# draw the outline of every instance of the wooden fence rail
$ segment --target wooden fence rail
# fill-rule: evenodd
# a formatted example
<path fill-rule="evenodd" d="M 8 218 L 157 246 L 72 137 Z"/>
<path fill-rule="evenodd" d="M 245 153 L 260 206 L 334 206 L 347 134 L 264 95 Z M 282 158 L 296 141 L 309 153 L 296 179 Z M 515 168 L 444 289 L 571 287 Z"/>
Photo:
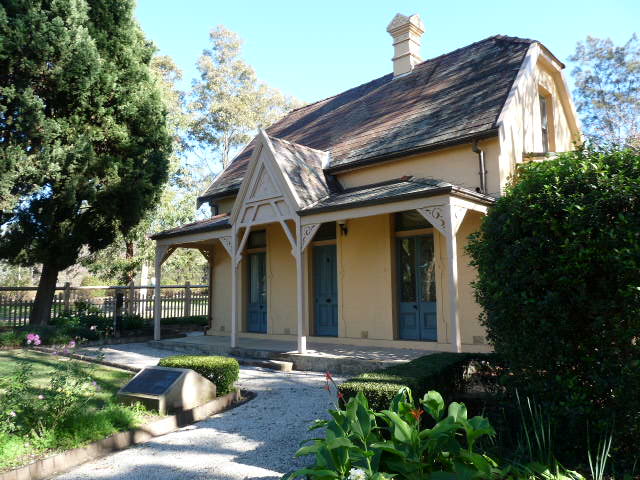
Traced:
<path fill-rule="evenodd" d="M 139 316 L 148 321 L 153 318 L 155 295 L 153 286 L 93 286 L 71 287 L 68 283 L 61 287 L 57 287 L 52 306 L 52 318 L 58 318 L 64 315 L 86 313 L 102 315 L 114 319 L 119 308 L 123 314 Z M 207 285 L 192 285 L 188 283 L 181 285 L 161 285 L 161 294 L 162 318 L 182 318 L 194 316 L 207 316 L 209 308 Z M 19 326 L 28 324 L 37 287 L 0 287 L 0 326 Z"/>

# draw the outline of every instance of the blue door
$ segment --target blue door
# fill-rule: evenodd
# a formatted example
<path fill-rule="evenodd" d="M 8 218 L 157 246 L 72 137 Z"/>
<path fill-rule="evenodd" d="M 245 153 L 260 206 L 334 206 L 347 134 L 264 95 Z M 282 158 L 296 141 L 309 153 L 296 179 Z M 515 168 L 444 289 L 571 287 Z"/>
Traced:
<path fill-rule="evenodd" d="M 266 287 L 266 254 L 263 252 L 249 254 L 248 259 L 249 280 L 247 330 L 248 332 L 259 333 L 267 333 L 267 310 Z"/>
<path fill-rule="evenodd" d="M 397 240 L 399 282 L 399 335 L 400 339 L 412 340 L 437 341 L 437 326 L 434 245 L 432 236 L 417 236 L 415 237 L 404 237 Z"/>
<path fill-rule="evenodd" d="M 316 334 L 319 336 L 338 336 L 338 305 L 337 301 L 338 297 L 337 288 L 337 258 L 335 245 L 327 245 L 313 247 L 314 281 L 314 287 Z"/>

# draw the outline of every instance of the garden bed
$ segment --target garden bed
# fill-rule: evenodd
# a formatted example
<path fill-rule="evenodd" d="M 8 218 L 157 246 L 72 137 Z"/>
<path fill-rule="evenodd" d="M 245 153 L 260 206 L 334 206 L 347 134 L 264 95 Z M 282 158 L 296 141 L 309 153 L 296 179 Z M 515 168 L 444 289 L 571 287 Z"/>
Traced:
<path fill-rule="evenodd" d="M 2 403 L 0 410 L 0 472 L 23 465 L 56 452 L 72 449 L 109 436 L 117 432 L 138 427 L 157 417 L 143 408 L 119 405 L 116 401 L 116 393 L 132 376 L 131 372 L 100 365 L 96 365 L 29 350 L 0 351 L 0 396 Z"/>
<path fill-rule="evenodd" d="M 255 397 L 249 392 L 241 392 L 236 390 L 228 394 L 217 398 L 201 406 L 173 415 L 152 419 L 140 428 L 120 432 L 82 447 L 36 459 L 28 464 L 5 472 L 0 471 L 0 480 L 13 480 L 17 479 L 40 480 L 49 477 L 54 474 L 61 473 L 88 461 L 97 459 L 116 451 L 122 450 L 138 444 L 146 442 L 155 437 L 170 433 L 180 428 L 205 419 L 211 416 L 250 400 Z"/>

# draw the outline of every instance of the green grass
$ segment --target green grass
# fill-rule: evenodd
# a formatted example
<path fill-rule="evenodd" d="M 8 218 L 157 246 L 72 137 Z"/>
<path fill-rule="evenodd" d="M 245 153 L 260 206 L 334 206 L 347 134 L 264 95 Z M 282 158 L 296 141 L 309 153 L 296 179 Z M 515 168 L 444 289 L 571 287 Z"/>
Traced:
<path fill-rule="evenodd" d="M 53 431 L 47 431 L 45 435 L 39 437 L 21 436 L 0 433 L 0 471 L 20 466 L 40 457 L 56 452 L 72 449 L 106 437 L 116 432 L 137 427 L 151 418 L 152 414 L 139 407 L 132 407 L 121 405 L 116 402 L 116 391 L 132 377 L 132 373 L 103 366 L 76 361 L 89 378 L 100 386 L 100 390 L 94 394 L 81 415 L 77 415 Z M 64 358 L 32 351 L 19 350 L 0 352 L 0 377 L 5 377 L 15 370 L 18 361 L 25 360 L 32 364 L 32 382 L 34 389 L 45 389 L 55 371 L 54 365 L 59 362 L 66 362 L 71 360 Z"/>

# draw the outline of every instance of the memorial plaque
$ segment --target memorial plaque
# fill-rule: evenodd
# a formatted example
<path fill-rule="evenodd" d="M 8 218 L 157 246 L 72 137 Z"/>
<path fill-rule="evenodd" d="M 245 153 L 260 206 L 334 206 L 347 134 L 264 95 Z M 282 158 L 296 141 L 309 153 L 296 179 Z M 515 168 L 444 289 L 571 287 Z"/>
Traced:
<path fill-rule="evenodd" d="M 183 373 L 182 371 L 167 370 L 161 369 L 146 369 L 141 372 L 122 388 L 121 392 L 154 395 L 160 395 L 167 391 L 169 388 Z"/>
<path fill-rule="evenodd" d="M 118 394 L 120 401 L 130 404 L 138 402 L 162 414 L 194 408 L 216 398 L 216 385 L 193 370 L 157 366 L 146 368 L 141 371 L 123 387 L 119 390 Z"/>

